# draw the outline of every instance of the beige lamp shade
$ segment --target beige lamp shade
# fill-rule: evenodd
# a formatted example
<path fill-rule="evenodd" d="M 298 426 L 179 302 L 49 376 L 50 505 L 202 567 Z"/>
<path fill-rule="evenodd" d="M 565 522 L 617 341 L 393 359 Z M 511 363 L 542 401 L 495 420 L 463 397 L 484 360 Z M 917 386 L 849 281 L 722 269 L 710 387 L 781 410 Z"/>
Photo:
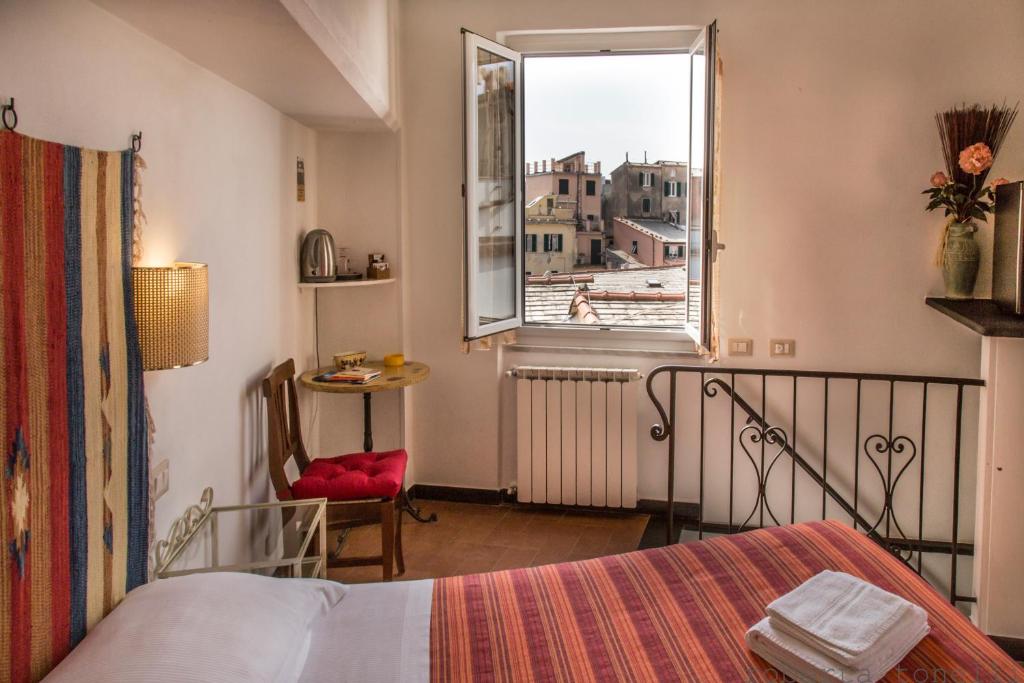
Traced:
<path fill-rule="evenodd" d="M 134 306 L 144 371 L 185 367 L 202 363 L 208 359 L 208 292 L 207 265 L 199 263 L 180 262 L 168 267 L 132 267 Z"/>

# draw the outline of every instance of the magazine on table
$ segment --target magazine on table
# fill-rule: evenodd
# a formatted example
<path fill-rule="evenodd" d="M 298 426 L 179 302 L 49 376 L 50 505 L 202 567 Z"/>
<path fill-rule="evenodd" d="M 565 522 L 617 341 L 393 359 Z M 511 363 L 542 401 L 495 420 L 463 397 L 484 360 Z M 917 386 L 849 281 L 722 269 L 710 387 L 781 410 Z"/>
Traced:
<path fill-rule="evenodd" d="M 322 382 L 334 382 L 356 384 L 365 384 L 379 377 L 381 373 L 380 369 L 368 368 L 359 366 L 340 370 L 330 371 L 317 376 L 314 380 Z"/>

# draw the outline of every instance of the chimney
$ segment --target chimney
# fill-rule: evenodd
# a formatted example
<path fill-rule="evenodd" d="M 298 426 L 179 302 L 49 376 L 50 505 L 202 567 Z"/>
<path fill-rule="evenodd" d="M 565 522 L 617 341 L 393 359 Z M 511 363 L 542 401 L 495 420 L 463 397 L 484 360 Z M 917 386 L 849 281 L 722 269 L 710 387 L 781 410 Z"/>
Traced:
<path fill-rule="evenodd" d="M 645 149 L 644 154 L 644 163 L 647 164 L 648 162 L 647 156 L 647 152 Z"/>
<path fill-rule="evenodd" d="M 598 161 L 594 164 L 595 173 L 600 174 L 601 170 L 601 163 L 602 162 Z"/>
<path fill-rule="evenodd" d="M 625 157 L 625 161 L 628 165 L 629 161 L 629 154 L 627 150 Z"/>

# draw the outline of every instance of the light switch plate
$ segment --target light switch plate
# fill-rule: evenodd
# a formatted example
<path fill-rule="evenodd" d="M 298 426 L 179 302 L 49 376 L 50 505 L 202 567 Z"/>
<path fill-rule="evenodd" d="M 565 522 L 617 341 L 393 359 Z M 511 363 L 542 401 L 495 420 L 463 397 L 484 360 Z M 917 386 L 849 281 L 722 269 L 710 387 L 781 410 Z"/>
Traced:
<path fill-rule="evenodd" d="M 150 474 L 151 482 L 151 492 L 152 500 L 156 500 L 163 496 L 169 489 L 169 461 L 165 458 L 156 464 L 152 469 Z"/>
<path fill-rule="evenodd" d="M 753 339 L 749 338 L 728 338 L 728 352 L 730 356 L 753 356 Z"/>
<path fill-rule="evenodd" d="M 791 357 L 795 356 L 795 340 L 791 339 L 770 339 L 769 346 L 770 357 Z"/>

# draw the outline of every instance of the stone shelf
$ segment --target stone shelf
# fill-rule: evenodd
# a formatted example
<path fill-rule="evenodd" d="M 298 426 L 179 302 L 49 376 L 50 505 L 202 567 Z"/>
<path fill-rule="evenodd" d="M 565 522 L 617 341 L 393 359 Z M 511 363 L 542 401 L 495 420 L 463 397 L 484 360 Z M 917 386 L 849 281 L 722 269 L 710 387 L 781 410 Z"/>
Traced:
<path fill-rule="evenodd" d="M 939 311 L 983 336 L 1024 338 L 1024 316 L 1017 316 L 1004 312 L 990 299 L 957 300 L 935 297 L 929 297 L 925 300 L 927 305 Z"/>

